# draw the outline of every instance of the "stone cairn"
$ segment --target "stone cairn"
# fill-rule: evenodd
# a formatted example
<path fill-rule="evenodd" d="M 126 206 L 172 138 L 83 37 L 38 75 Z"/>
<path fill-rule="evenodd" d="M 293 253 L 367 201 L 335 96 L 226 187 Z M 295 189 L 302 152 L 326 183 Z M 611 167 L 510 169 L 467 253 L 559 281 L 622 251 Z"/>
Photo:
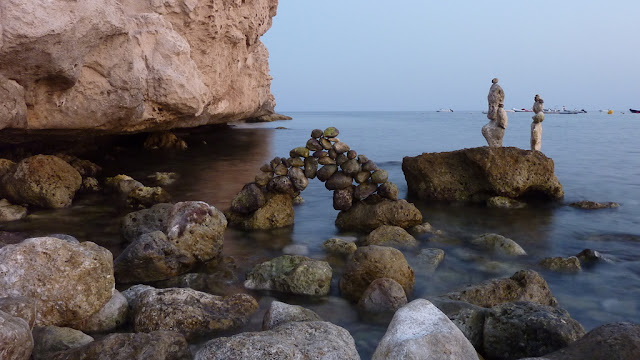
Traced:
<path fill-rule="evenodd" d="M 325 187 L 329 190 L 333 190 L 333 207 L 337 210 L 347 210 L 351 208 L 354 202 L 363 200 L 376 193 L 381 196 L 393 200 L 398 200 L 398 189 L 396 185 L 388 181 L 388 175 L 386 171 L 378 168 L 373 161 L 351 149 L 346 143 L 340 141 L 337 137 L 339 130 L 334 127 L 330 127 L 325 130 L 315 129 L 311 132 L 311 137 L 304 146 L 295 148 L 290 151 L 289 158 L 277 157 L 261 167 L 261 171 L 255 178 L 255 182 L 245 185 L 245 189 L 250 188 L 255 189 L 250 192 L 253 199 L 246 199 L 247 191 L 243 195 L 246 200 L 238 201 L 240 194 L 232 201 L 230 210 L 237 213 L 248 214 L 257 210 L 264 205 L 269 192 L 274 193 L 288 194 L 293 198 L 297 197 L 308 185 L 310 179 L 316 178 L 325 183 Z"/>
<path fill-rule="evenodd" d="M 494 77 L 488 96 L 488 107 L 487 117 L 491 121 L 482 127 L 482 133 L 490 147 L 501 147 L 505 130 L 507 126 L 507 115 L 504 109 L 504 101 L 505 95 L 503 89 L 498 84 L 498 79 Z"/>
<path fill-rule="evenodd" d="M 536 114 L 532 117 L 533 121 L 531 125 L 531 138 L 530 143 L 532 152 L 534 150 L 540 151 L 541 147 L 542 126 L 542 122 L 544 119 L 543 105 L 544 103 L 543 99 L 537 94 L 535 96 L 535 101 L 533 107 L 533 112 Z"/>

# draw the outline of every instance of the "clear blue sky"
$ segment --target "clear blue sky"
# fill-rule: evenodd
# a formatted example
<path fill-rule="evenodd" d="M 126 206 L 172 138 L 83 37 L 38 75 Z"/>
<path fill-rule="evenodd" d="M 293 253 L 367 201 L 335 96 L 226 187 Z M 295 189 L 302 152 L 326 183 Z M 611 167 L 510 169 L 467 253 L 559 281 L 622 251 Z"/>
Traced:
<path fill-rule="evenodd" d="M 280 0 L 273 26 L 262 38 L 269 51 L 273 93 L 276 98 L 276 111 L 363 110 L 436 110 L 440 108 L 463 110 L 480 110 L 486 108 L 486 97 L 493 77 L 498 77 L 506 94 L 505 107 L 531 108 L 535 94 L 540 93 L 548 107 L 565 105 L 570 108 L 627 110 L 640 107 L 640 0 L 581 1 L 565 0 L 506 1 L 352 0 Z"/>

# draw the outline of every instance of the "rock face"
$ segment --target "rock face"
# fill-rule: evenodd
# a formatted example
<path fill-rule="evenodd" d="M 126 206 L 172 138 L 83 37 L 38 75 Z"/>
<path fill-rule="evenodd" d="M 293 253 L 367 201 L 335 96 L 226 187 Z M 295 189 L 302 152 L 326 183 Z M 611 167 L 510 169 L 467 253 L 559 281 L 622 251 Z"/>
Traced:
<path fill-rule="evenodd" d="M 513 147 L 480 147 L 440 153 L 427 153 L 414 157 L 404 157 L 402 167 L 410 193 L 424 200 L 467 201 L 483 201 L 494 196 L 502 196 L 510 198 L 532 198 L 544 200 L 557 200 L 565 196 L 562 187 L 555 175 L 553 161 L 540 152 L 525 150 Z"/>
<path fill-rule="evenodd" d="M 16 203 L 26 203 L 45 208 L 63 208 L 70 205 L 75 194 L 82 184 L 82 178 L 76 169 L 60 158 L 50 155 L 37 155 L 20 161 L 14 169 L 2 177 L 2 185 L 3 191 L 10 200 Z"/>
<path fill-rule="evenodd" d="M 276 15 L 277 0 L 254 0 L 234 3 L 178 0 L 163 2 L 124 0 L 70 2 L 64 0 L 40 1 L 6 0 L 0 9 L 0 129 L 39 130 L 63 129 L 68 130 L 125 132 L 185 127 L 224 122 L 272 113 L 275 104 L 269 88 L 271 78 L 268 73 L 268 51 L 259 39 L 271 26 L 271 18 Z"/>
<path fill-rule="evenodd" d="M 150 332 L 158 330 L 169 330 L 176 331 L 182 334 L 188 339 L 204 335 L 231 329 L 242 325 L 247 322 L 250 315 L 258 309 L 258 304 L 250 295 L 240 294 L 224 297 L 209 294 L 186 288 L 170 288 L 168 289 L 149 289 L 140 293 L 133 303 L 133 311 L 134 327 L 137 332 Z"/>
<path fill-rule="evenodd" d="M 34 343 L 30 327 L 26 321 L 20 318 L 12 316 L 0 310 L 0 359 L 7 360 L 25 360 L 29 359 L 33 349 Z"/>
<path fill-rule="evenodd" d="M 347 330 L 327 322 L 317 321 L 292 322 L 279 326 L 272 330 L 267 331 L 243 333 L 230 337 L 225 337 L 214 339 L 206 343 L 196 354 L 195 360 L 258 359 L 269 359 L 348 360 L 359 360 L 360 358 L 356 350 L 354 340 Z"/>
<path fill-rule="evenodd" d="M 36 326 L 52 325 L 63 326 L 86 318 L 99 311 L 110 299 L 114 290 L 113 263 L 111 252 L 91 242 L 78 243 L 49 237 L 27 239 L 18 244 L 6 246 L 0 249 L 0 294 L 11 296 L 22 296 L 34 299 L 36 303 L 37 317 L 35 322 Z"/>
<path fill-rule="evenodd" d="M 565 347 L 585 334 L 583 327 L 564 310 L 529 302 L 515 302 L 499 305 L 492 308 L 493 311 L 488 313 L 484 326 L 484 340 L 483 344 L 484 354 L 491 359 L 517 359 L 530 356 L 539 356 Z"/>
<path fill-rule="evenodd" d="M 452 323 L 447 316 L 427 300 L 417 299 L 399 309 L 395 314 L 376 350 L 372 358 L 374 360 L 399 359 L 423 359 L 434 360 L 438 359 L 463 360 L 477 360 L 478 357 L 474 348 L 459 329 Z"/>
<path fill-rule="evenodd" d="M 614 323 L 601 326 L 592 330 L 583 337 L 564 348 L 536 359 L 545 360 L 568 360 L 601 359 L 636 360 L 640 351 L 640 325 L 629 323 Z"/>

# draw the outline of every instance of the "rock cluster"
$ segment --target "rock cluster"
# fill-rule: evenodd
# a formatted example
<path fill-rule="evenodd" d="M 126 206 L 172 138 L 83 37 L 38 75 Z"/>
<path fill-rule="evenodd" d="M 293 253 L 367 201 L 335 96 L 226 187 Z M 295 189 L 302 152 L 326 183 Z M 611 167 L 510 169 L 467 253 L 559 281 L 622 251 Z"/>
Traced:
<path fill-rule="evenodd" d="M 333 208 L 344 213 L 362 203 L 378 203 L 386 201 L 398 202 L 398 187 L 388 180 L 388 175 L 386 171 L 378 168 L 374 162 L 364 155 L 358 153 L 338 138 L 339 130 L 333 126 L 323 130 L 315 128 L 305 146 L 295 148 L 290 151 L 288 159 L 277 157 L 261 167 L 261 172 L 255 177 L 255 181 L 244 186 L 232 201 L 230 209 L 225 213 L 231 225 L 246 229 L 264 229 L 288 226 L 293 224 L 292 199 L 296 198 L 308 185 L 310 179 L 316 178 L 325 183 L 326 188 L 333 191 Z M 416 208 L 410 224 L 399 225 L 395 223 L 389 224 L 405 227 L 417 225 L 414 220 L 419 212 Z M 382 224 L 387 224 L 389 220 L 384 220 Z"/>
<path fill-rule="evenodd" d="M 532 117 L 533 121 L 531 125 L 531 136 L 530 143 L 532 152 L 534 150 L 540 151 L 541 147 L 542 126 L 542 122 L 544 118 L 543 106 L 544 102 L 543 100 L 537 93 L 534 100 L 533 111 L 536 114 Z"/>

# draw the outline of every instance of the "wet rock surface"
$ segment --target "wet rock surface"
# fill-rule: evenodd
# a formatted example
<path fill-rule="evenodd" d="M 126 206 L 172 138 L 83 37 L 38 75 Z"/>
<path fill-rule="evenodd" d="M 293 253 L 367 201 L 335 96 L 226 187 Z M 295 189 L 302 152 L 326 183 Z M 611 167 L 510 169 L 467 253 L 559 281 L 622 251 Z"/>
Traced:
<path fill-rule="evenodd" d="M 327 262 L 315 260 L 302 256 L 283 255 L 279 257 L 257 265 L 247 273 L 247 279 L 244 283 L 244 286 L 249 289 L 262 290 L 273 290 L 293 294 L 322 296 L 329 293 L 332 274 L 332 270 Z"/>

